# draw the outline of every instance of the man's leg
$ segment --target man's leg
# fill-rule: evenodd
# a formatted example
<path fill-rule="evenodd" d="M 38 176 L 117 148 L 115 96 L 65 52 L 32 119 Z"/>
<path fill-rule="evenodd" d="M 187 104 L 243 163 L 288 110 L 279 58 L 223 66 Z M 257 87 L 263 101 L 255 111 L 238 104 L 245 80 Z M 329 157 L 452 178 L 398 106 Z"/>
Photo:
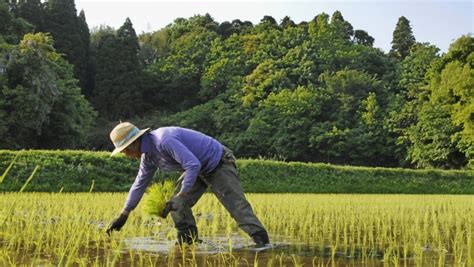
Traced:
<path fill-rule="evenodd" d="M 236 221 L 241 229 L 254 239 L 257 245 L 264 245 L 269 243 L 268 235 L 264 227 L 257 217 L 256 217 L 250 204 L 245 197 L 236 168 L 234 163 L 230 162 L 227 162 L 218 167 L 211 175 L 206 178 L 213 192 L 230 214 Z"/>
<path fill-rule="evenodd" d="M 192 213 L 192 208 L 200 198 L 207 189 L 207 185 L 198 177 L 195 183 L 191 189 L 184 198 L 184 196 L 176 197 L 172 207 L 176 210 L 170 212 L 172 218 L 174 223 L 177 230 L 177 238 L 179 244 L 184 243 L 192 243 L 198 239 L 198 233 L 195 219 Z M 183 175 L 178 181 L 175 193 L 175 196 L 179 191 L 181 186 Z"/>

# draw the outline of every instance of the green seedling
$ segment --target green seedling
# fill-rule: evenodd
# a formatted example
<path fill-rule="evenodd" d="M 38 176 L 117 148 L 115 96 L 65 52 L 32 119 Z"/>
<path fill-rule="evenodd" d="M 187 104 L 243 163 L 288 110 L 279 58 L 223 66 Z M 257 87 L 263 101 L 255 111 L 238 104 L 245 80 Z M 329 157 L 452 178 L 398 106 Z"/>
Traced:
<path fill-rule="evenodd" d="M 34 177 L 36 173 L 40 167 L 41 166 L 37 165 L 30 176 L 29 177 L 22 187 L 19 192 L 23 192 L 26 188 L 29 183 Z"/>
<path fill-rule="evenodd" d="M 0 175 L 0 183 L 2 183 L 9 172 L 13 166 L 18 156 L 18 154 L 16 154 L 14 158 L 7 168 L 6 169 L 2 175 L 1 177 Z"/>
<path fill-rule="evenodd" d="M 166 181 L 156 183 L 150 186 L 145 195 L 143 201 L 143 211 L 147 214 L 153 216 L 158 216 L 162 217 L 162 215 L 165 210 L 167 203 L 172 197 L 175 190 L 174 183 L 169 180 L 164 180 Z"/>

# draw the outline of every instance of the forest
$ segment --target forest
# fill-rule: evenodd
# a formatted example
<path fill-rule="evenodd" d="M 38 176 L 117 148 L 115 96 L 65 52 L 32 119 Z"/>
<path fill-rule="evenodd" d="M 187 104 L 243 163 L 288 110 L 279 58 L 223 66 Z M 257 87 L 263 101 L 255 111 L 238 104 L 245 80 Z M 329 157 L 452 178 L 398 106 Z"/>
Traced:
<path fill-rule="evenodd" d="M 417 42 L 408 18 L 401 16 L 393 29 L 392 48 L 388 52 L 374 46 L 374 39 L 366 30 L 354 28 L 338 10 L 332 14 L 316 14 L 311 21 L 294 22 L 289 16 L 277 22 L 272 16 L 264 16 L 258 24 L 238 19 L 220 22 L 214 20 L 211 13 L 176 19 L 165 27 L 152 32 L 137 34 L 130 19 L 126 18 L 121 28 L 115 29 L 106 25 L 90 29 L 84 11 L 78 11 L 73 0 L 28 0 L 10 1 L 0 1 L 0 149 L 60 149 L 109 150 L 113 147 L 107 134 L 120 121 L 131 121 L 141 128 L 173 125 L 196 129 L 214 137 L 233 150 L 239 158 L 264 158 L 288 161 L 317 162 L 346 165 L 417 168 L 474 169 L 474 37 L 469 32 L 453 41 L 444 54 L 434 44 Z"/>

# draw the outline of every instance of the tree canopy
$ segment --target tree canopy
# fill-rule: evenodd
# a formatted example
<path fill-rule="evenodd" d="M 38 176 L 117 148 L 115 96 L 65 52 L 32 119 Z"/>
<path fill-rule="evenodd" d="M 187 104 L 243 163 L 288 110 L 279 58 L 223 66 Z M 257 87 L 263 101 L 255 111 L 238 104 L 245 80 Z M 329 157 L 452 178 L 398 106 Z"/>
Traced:
<path fill-rule="evenodd" d="M 84 11 L 77 13 L 73 0 L 52 0 L 46 3 L 38 1 L 21 1 L 12 4 L 0 3 L 0 68 L 5 65 L 6 70 L 0 77 L 0 135 L 2 148 L 70 148 L 111 149 L 108 132 L 120 120 L 130 120 L 141 127 L 156 127 L 174 125 L 192 128 L 213 136 L 233 149 L 239 157 L 265 157 L 291 160 L 360 165 L 429 168 L 474 168 L 474 74 L 474 38 L 470 35 L 459 36 L 444 55 L 433 44 L 416 42 L 408 18 L 401 16 L 393 30 L 392 50 L 386 52 L 374 47 L 374 39 L 365 29 L 355 29 L 339 10 L 331 14 L 319 13 L 311 21 L 295 23 L 288 15 L 279 21 L 268 14 L 255 24 L 237 19 L 217 23 L 210 14 L 176 19 L 165 27 L 156 31 L 137 35 L 131 20 L 127 18 L 119 29 L 103 26 L 89 31 Z"/>

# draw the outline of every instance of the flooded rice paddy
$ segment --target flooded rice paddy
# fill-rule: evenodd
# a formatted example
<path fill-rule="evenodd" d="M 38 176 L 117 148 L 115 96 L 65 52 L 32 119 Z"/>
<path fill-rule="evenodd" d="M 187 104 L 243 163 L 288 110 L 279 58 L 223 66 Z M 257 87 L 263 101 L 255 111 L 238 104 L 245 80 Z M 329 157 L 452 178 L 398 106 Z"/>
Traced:
<path fill-rule="evenodd" d="M 207 194 L 193 207 L 202 243 L 190 246 L 175 246 L 175 231 L 170 218 L 164 219 L 146 216 L 139 206 L 131 215 L 123 230 L 108 236 L 105 232 L 107 225 L 121 210 L 127 194 L 97 193 L 1 193 L 0 198 L 0 266 L 30 265 L 35 266 L 292 266 L 474 266 L 474 196 L 436 195 L 356 195 L 284 194 L 247 194 L 257 215 L 269 231 L 273 247 L 264 251 L 254 251 L 252 240 L 241 231 L 212 194 Z"/>

